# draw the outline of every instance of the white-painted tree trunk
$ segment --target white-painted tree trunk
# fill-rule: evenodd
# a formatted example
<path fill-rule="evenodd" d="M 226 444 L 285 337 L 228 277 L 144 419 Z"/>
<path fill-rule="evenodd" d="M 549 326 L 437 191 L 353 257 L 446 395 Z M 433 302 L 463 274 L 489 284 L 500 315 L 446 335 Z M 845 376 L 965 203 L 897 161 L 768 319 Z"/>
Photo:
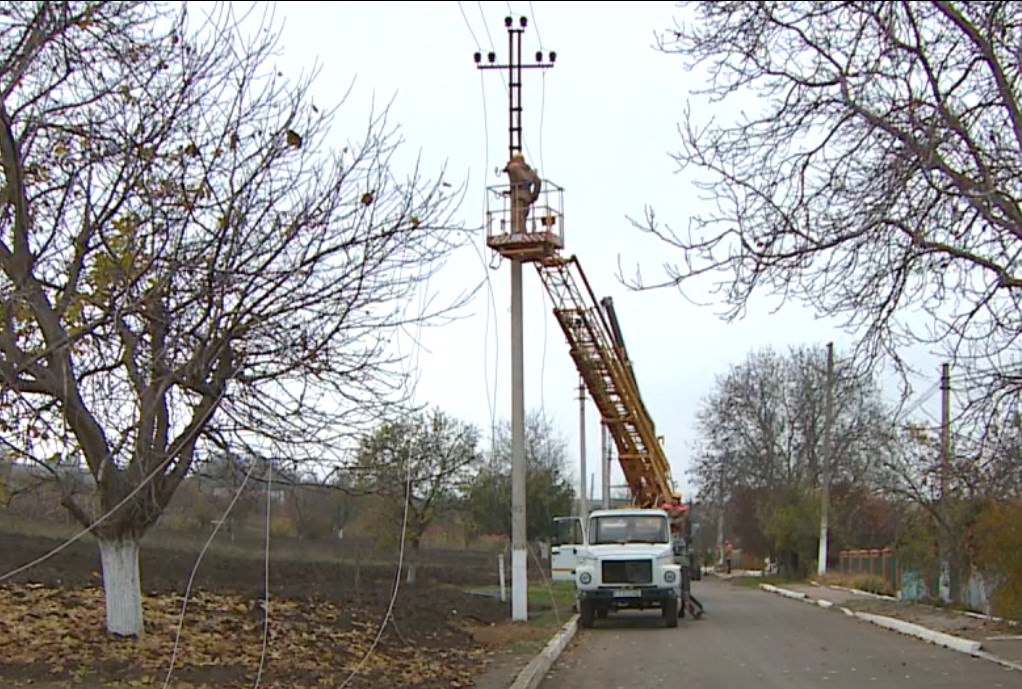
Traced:
<path fill-rule="evenodd" d="M 948 555 L 944 554 L 940 561 L 939 574 L 939 592 L 940 600 L 944 603 L 952 603 L 951 576 L 951 563 Z"/>
<path fill-rule="evenodd" d="M 138 559 L 139 549 L 139 542 L 131 538 L 116 540 L 98 539 L 105 596 L 107 632 L 125 636 L 141 637 L 143 632 L 143 613 Z"/>

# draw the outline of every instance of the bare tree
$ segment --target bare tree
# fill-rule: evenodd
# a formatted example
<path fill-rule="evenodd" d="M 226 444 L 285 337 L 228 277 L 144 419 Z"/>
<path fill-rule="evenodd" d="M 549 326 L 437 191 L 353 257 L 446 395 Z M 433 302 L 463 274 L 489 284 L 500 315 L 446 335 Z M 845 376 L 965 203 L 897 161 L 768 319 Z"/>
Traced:
<path fill-rule="evenodd" d="M 106 597 L 107 628 L 118 635 L 139 635 L 143 629 L 138 562 L 139 541 L 160 515 L 204 446 L 256 448 L 261 455 L 334 460 L 350 439 L 389 406 L 407 400 L 406 373 L 387 345 L 409 323 L 431 321 L 448 310 L 432 303 L 413 312 L 428 279 L 464 234 L 450 223 L 457 200 L 443 176 L 430 180 L 416 168 L 400 180 L 390 164 L 400 142 L 383 114 L 366 119 L 364 137 L 334 152 L 325 146 L 334 113 L 311 102 L 311 75 L 285 76 L 271 65 L 279 38 L 268 18 L 238 19 L 227 4 L 193 26 L 185 10 L 157 2 L 0 2 L 0 150 L 3 166 L 0 213 L 0 394 L 9 440 L 40 460 L 54 452 L 80 452 L 98 486 L 95 505 L 66 496 L 62 504 L 98 539 Z"/>
<path fill-rule="evenodd" d="M 714 390 L 705 397 L 697 416 L 702 452 L 696 473 L 707 495 L 714 495 L 721 480 L 720 463 L 725 463 L 724 483 L 728 486 L 740 485 L 749 488 L 816 485 L 819 480 L 823 457 L 825 382 L 825 353 L 821 347 L 793 347 L 786 355 L 767 349 L 750 353 L 747 359 L 719 377 Z M 834 406 L 832 482 L 861 484 L 871 482 L 891 434 L 890 417 L 881 401 L 879 388 L 872 379 L 860 377 L 844 358 L 837 363 Z"/>
<path fill-rule="evenodd" d="M 805 537 L 791 538 L 786 532 L 796 528 L 800 534 L 815 533 L 817 517 L 808 510 L 817 508 L 811 498 L 820 484 L 823 456 L 826 356 L 823 347 L 795 347 L 784 355 L 768 349 L 750 353 L 747 359 L 718 378 L 715 388 L 704 399 L 697 416 L 700 449 L 694 472 L 705 499 L 729 504 L 728 522 L 737 522 L 739 509 L 758 516 L 760 534 L 752 533 L 749 523 L 741 526 L 757 542 L 769 531 L 774 541 L 789 549 L 796 543 L 807 544 Z M 845 357 L 839 357 L 836 370 L 831 481 L 839 493 L 868 487 L 877 490 L 877 473 L 883 460 L 890 454 L 891 419 L 880 399 L 879 387 L 874 380 L 859 375 Z M 834 508 L 839 521 L 846 506 L 838 503 Z M 811 555 L 807 546 L 802 560 L 803 566 Z"/>
<path fill-rule="evenodd" d="M 707 67 L 709 85 L 699 93 L 720 116 L 704 119 L 705 106 L 690 107 L 680 128 L 683 146 L 675 157 L 682 169 L 690 169 L 711 210 L 693 216 L 685 233 L 661 224 L 651 210 L 639 225 L 680 250 L 684 260 L 668 268 L 665 284 L 684 288 L 701 276 L 720 276 L 717 288 L 728 319 L 740 317 L 755 293 L 802 300 L 820 313 L 843 319 L 847 327 L 861 335 L 860 362 L 894 361 L 903 373 L 908 369 L 900 354 L 908 343 L 938 343 L 968 376 L 976 395 L 971 409 L 982 418 L 1002 418 L 1005 406 L 1015 406 L 1022 383 L 1016 340 L 1022 324 L 1022 281 L 1017 258 L 1022 247 L 1022 113 L 1017 86 L 1022 57 L 1022 4 L 976 2 L 695 2 L 685 22 L 660 37 L 659 49 L 685 58 L 687 68 Z M 640 276 L 633 285 L 652 288 Z"/>

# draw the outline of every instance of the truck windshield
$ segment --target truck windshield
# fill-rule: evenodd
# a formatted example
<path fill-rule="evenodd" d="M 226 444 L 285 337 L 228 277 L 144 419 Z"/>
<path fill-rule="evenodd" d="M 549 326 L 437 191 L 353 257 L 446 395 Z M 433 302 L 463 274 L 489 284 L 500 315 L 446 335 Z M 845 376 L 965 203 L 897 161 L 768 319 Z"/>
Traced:
<path fill-rule="evenodd" d="M 627 515 L 629 516 L 608 516 L 594 517 L 591 522 L 591 532 L 590 543 L 594 545 L 616 543 L 669 543 L 668 524 L 666 518 L 655 516 Z"/>

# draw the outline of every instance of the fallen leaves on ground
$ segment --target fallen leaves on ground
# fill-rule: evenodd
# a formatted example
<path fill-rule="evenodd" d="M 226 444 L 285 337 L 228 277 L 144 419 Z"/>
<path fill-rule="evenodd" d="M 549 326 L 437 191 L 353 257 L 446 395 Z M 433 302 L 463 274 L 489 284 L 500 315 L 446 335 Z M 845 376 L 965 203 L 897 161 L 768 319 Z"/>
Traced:
<path fill-rule="evenodd" d="M 104 682 L 119 681 L 128 686 L 161 686 L 174 657 L 173 682 L 193 686 L 208 684 L 220 687 L 252 686 L 259 668 L 264 632 L 264 601 L 258 598 L 198 591 L 191 596 L 185 616 L 181 619 L 182 597 L 176 594 L 144 595 L 146 630 L 141 640 L 116 638 L 106 633 L 103 593 L 100 587 L 66 590 L 31 584 L 0 587 L 0 660 L 5 678 L 17 680 L 19 668 L 38 678 L 40 668 L 51 679 L 75 682 L 88 678 Z M 271 598 L 261 687 L 336 687 L 358 668 L 358 674 L 348 687 L 469 687 L 483 662 L 481 648 L 449 647 L 409 642 L 390 624 L 371 656 L 365 657 L 378 633 L 379 613 L 350 605 L 343 608 L 329 602 L 310 602 Z M 447 620 L 437 619 L 438 628 Z"/>

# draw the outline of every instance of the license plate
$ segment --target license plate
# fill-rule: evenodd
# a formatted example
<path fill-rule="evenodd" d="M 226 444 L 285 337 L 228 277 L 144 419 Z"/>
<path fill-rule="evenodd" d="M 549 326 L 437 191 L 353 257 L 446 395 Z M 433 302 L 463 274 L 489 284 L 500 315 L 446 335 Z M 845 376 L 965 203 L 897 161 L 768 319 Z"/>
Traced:
<path fill-rule="evenodd" d="M 641 592 L 637 590 L 615 590 L 613 593 L 613 597 L 618 598 L 634 598 L 641 597 Z"/>

